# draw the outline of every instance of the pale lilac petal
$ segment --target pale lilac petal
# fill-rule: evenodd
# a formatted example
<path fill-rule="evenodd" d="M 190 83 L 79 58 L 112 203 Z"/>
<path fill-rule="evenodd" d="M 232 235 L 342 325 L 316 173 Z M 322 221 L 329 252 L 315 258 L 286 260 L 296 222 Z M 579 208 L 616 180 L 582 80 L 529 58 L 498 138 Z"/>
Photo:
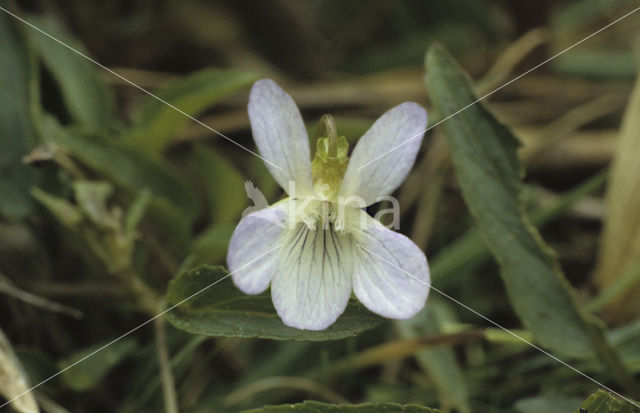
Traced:
<path fill-rule="evenodd" d="M 271 287 L 272 299 L 278 314 L 286 325 L 300 329 L 321 330 L 330 326 L 345 311 L 351 292 L 351 240 L 349 236 L 339 235 L 331 230 L 309 230 L 305 224 L 301 224 L 289 234 L 281 255 L 277 270 L 273 278 Z"/>
<path fill-rule="evenodd" d="M 427 124 L 427 112 L 419 105 L 412 102 L 406 102 L 391 109 L 381 116 L 365 134 L 361 137 L 353 151 L 341 186 L 339 195 L 344 197 L 359 196 L 369 205 L 377 201 L 379 197 L 389 195 L 405 180 L 415 161 Z"/>
<path fill-rule="evenodd" d="M 313 194 L 310 152 L 307 132 L 300 113 L 293 99 L 273 81 L 269 79 L 263 79 L 254 83 L 250 94 L 248 110 L 253 136 L 261 156 L 268 161 L 265 164 L 273 177 L 288 194 L 290 182 L 295 182 L 296 196 L 307 196 Z"/>
<path fill-rule="evenodd" d="M 234 283 L 243 292 L 249 294 L 259 294 L 267 289 L 273 276 L 278 257 L 281 252 L 278 246 L 282 239 L 282 235 L 287 227 L 286 219 L 287 215 L 287 202 L 251 213 L 243 218 L 236 228 L 230 240 L 227 257 L 227 263 Z"/>
<path fill-rule="evenodd" d="M 368 309 L 382 316 L 397 319 L 404 319 L 411 318 L 424 307 L 429 292 L 430 280 L 429 271 L 425 255 L 409 238 L 386 228 L 381 224 L 369 217 L 370 225 L 355 236 L 353 286 L 355 295 Z"/>

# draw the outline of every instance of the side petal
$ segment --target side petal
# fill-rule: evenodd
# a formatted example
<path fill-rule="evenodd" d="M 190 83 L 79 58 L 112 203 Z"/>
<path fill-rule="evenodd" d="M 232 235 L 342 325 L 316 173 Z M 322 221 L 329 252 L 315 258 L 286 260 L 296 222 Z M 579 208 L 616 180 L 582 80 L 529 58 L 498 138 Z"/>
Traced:
<path fill-rule="evenodd" d="M 358 234 L 354 247 L 354 262 L 353 285 L 355 294 L 362 303 L 370 310 L 382 316 L 397 319 L 404 319 L 411 318 L 424 307 L 428 295 L 430 283 L 430 276 L 426 258 L 423 252 L 407 237 L 386 228 L 381 224 L 369 217 L 370 224 Z"/>
<path fill-rule="evenodd" d="M 373 203 L 380 197 L 391 194 L 406 178 L 414 163 L 427 125 L 427 113 L 419 104 L 411 102 L 405 102 L 393 108 L 382 115 L 360 139 L 353 150 L 339 193 L 342 197 L 357 196 L 363 198 L 368 206 Z"/>
<path fill-rule="evenodd" d="M 271 291 L 273 302 L 278 314 L 286 325 L 300 329 L 321 330 L 330 326 L 345 311 L 351 292 L 351 237 L 340 235 L 331 230 L 310 230 L 305 224 L 301 224 L 289 236 L 272 282 Z"/>
<path fill-rule="evenodd" d="M 227 262 L 234 283 L 243 292 L 249 294 L 259 294 L 267 289 L 273 276 L 278 256 L 281 252 L 280 248 L 274 250 L 281 243 L 286 226 L 286 202 L 251 213 L 242 219 L 236 228 L 230 240 L 227 257 Z"/>
<path fill-rule="evenodd" d="M 288 193 L 290 181 L 296 183 L 296 196 L 305 196 L 313 194 L 310 152 L 307 132 L 300 113 L 293 99 L 273 81 L 269 79 L 262 79 L 254 83 L 250 93 L 248 111 L 253 137 L 261 156 L 269 162 L 264 162 L 271 174 L 281 187 Z"/>

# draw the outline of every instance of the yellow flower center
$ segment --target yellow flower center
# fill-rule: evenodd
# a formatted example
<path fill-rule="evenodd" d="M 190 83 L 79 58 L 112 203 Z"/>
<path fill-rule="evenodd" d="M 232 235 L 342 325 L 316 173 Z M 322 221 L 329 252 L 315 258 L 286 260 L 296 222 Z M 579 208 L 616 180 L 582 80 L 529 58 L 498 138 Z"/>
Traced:
<path fill-rule="evenodd" d="M 333 202 L 336 200 L 344 174 L 346 170 L 348 162 L 348 142 L 344 136 L 338 137 L 334 122 L 330 115 L 324 115 L 321 120 L 321 128 L 323 125 L 326 133 L 317 139 L 315 156 L 312 162 L 312 173 L 314 188 L 321 199 Z"/>

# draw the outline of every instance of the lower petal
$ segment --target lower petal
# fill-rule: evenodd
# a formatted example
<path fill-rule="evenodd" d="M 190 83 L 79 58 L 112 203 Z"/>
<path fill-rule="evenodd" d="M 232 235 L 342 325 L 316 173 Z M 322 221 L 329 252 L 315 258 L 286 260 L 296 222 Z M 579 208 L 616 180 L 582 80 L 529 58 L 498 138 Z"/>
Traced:
<path fill-rule="evenodd" d="M 385 317 L 397 319 L 404 319 L 411 318 L 424 307 L 430 286 L 430 275 L 425 255 L 410 239 L 403 235 L 390 230 L 367 215 L 368 225 L 358 233 L 354 247 L 354 262 L 353 285 L 354 291 L 359 300 L 370 310 Z"/>
<path fill-rule="evenodd" d="M 345 311 L 351 292 L 351 242 L 350 237 L 338 234 L 330 229 L 310 230 L 305 224 L 300 224 L 288 234 L 271 286 L 272 299 L 278 314 L 286 325 L 300 329 L 321 330 L 331 325 Z"/>
<path fill-rule="evenodd" d="M 282 252 L 278 247 L 286 226 L 286 203 L 284 203 L 251 213 L 240 221 L 231 238 L 228 249 L 227 262 L 235 285 L 246 294 L 259 294 L 267 289 L 273 276 L 278 255 Z"/>

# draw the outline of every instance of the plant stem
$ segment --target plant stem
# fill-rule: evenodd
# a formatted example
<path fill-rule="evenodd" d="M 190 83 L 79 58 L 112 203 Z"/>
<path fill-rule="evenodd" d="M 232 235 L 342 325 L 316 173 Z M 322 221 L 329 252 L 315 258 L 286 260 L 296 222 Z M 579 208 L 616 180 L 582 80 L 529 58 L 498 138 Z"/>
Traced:
<path fill-rule="evenodd" d="M 169 353 L 166 345 L 165 324 L 164 317 L 159 317 L 154 320 L 154 327 L 156 342 L 158 359 L 161 375 L 164 400 L 165 410 L 166 413 L 178 413 L 178 408 L 177 397 L 175 391 L 174 381 L 169 360 Z"/>

